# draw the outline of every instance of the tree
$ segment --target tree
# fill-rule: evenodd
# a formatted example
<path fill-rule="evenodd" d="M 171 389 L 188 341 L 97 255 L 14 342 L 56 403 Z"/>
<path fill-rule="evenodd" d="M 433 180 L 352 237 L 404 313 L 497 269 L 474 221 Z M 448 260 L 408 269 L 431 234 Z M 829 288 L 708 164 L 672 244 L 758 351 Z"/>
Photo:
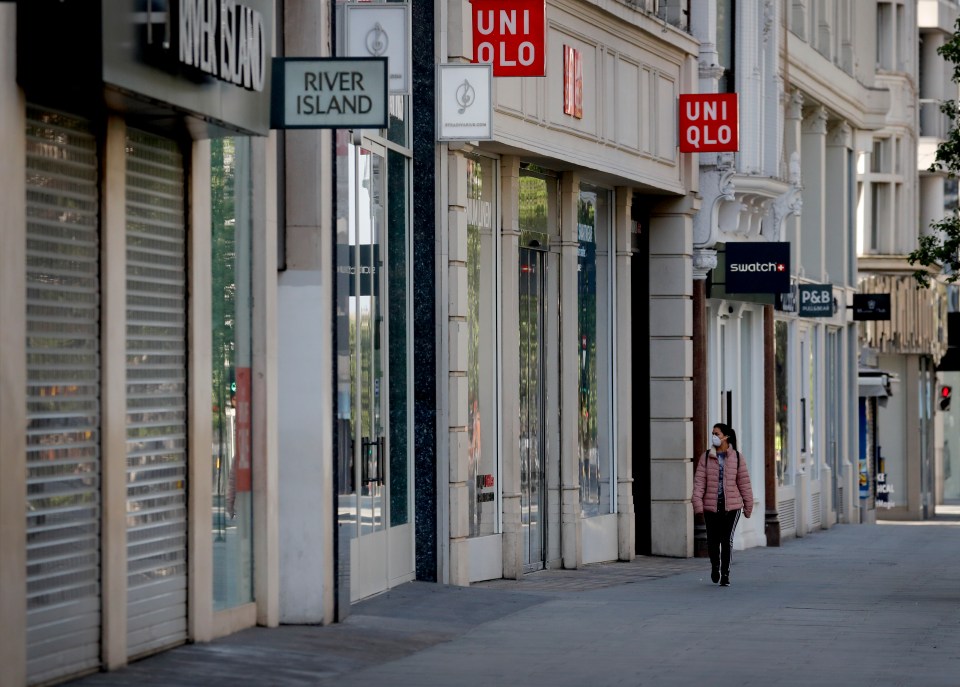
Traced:
<path fill-rule="evenodd" d="M 925 267 L 940 266 L 946 268 L 946 280 L 951 283 L 960 279 L 960 214 L 955 208 L 952 214 L 930 224 L 932 232 L 919 238 L 919 247 L 907 256 L 911 265 L 918 264 Z M 950 179 L 960 177 L 960 129 L 957 125 L 958 108 L 957 99 L 947 99 L 940 104 L 940 112 L 952 123 L 947 137 L 937 148 L 935 159 L 929 168 L 929 172 L 945 172 Z M 960 87 L 960 18 L 955 25 L 955 31 L 951 39 L 937 49 L 938 54 L 953 65 L 952 82 Z M 919 269 L 912 274 L 921 286 L 929 286 L 930 274 L 927 270 Z"/>

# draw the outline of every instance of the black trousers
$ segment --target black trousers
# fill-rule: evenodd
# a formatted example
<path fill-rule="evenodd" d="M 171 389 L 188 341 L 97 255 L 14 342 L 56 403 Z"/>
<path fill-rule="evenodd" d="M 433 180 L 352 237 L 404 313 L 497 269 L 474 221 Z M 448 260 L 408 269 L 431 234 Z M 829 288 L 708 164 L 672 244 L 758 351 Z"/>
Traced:
<path fill-rule="evenodd" d="M 724 502 L 721 498 L 718 504 L 718 512 L 704 512 L 704 519 L 706 528 L 708 552 L 713 568 L 719 568 L 722 574 L 729 574 L 734 534 L 741 513 L 740 509 L 729 511 L 724 511 Z"/>

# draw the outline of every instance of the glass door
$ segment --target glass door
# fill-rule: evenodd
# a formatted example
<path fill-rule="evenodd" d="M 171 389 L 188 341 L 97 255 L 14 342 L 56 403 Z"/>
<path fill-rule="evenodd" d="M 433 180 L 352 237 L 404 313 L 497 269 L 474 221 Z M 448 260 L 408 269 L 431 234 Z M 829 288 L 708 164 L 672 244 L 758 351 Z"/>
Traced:
<path fill-rule="evenodd" d="M 342 291 L 337 298 L 345 316 L 348 341 L 341 341 L 341 368 L 339 493 L 340 538 L 349 538 L 350 599 L 356 601 L 413 578 L 413 536 L 408 510 L 409 470 L 407 381 L 407 323 L 406 174 L 404 160 L 376 143 L 365 140 L 359 146 L 348 143 L 349 207 L 346 242 L 341 243 L 338 270 Z M 392 195 L 391 175 L 402 183 Z"/>
<path fill-rule="evenodd" d="M 520 365 L 520 459 L 521 481 L 521 522 L 524 540 L 524 571 L 543 569 L 546 558 L 546 500 L 545 441 L 543 435 L 545 424 L 544 361 L 545 321 L 545 271 L 546 253 L 536 247 L 520 247 L 519 256 L 519 321 L 520 343 L 519 359 Z"/>

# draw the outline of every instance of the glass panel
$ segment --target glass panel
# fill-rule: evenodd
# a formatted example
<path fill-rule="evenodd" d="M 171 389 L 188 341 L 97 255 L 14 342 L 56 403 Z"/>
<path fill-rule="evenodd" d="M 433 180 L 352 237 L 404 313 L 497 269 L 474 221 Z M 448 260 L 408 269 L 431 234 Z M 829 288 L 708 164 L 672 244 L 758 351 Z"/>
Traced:
<path fill-rule="evenodd" d="M 389 117 L 387 133 L 387 139 L 392 142 L 402 146 L 408 146 L 408 121 L 407 112 L 409 100 L 408 96 L 398 95 L 393 95 L 389 97 L 388 110 L 389 108 Z"/>
<path fill-rule="evenodd" d="M 498 342 L 496 322 L 497 282 L 496 277 L 495 186 L 495 161 L 489 158 L 477 157 L 467 159 L 468 193 L 467 203 L 468 355 L 468 469 L 467 482 L 469 498 L 468 513 L 470 536 L 484 536 L 496 533 L 499 507 L 497 435 L 496 411 L 497 407 L 497 360 Z"/>
<path fill-rule="evenodd" d="M 789 356 L 788 343 L 788 322 L 778 321 L 775 324 L 775 386 L 776 398 L 775 421 L 775 456 L 778 485 L 788 485 L 792 483 L 792 462 L 790 456 L 789 437 L 788 430 L 789 426 L 788 365 Z"/>
<path fill-rule="evenodd" d="M 409 435 L 411 411 L 409 400 L 409 330 L 408 313 L 410 305 L 409 299 L 408 212 L 408 179 L 409 159 L 397 152 L 388 151 L 388 256 L 386 277 L 388 282 L 389 306 L 389 462 L 390 522 L 392 527 L 410 522 L 410 466 Z"/>
<path fill-rule="evenodd" d="M 580 352 L 579 377 L 579 450 L 582 512 L 585 517 L 612 512 L 612 461 L 610 437 L 612 417 L 610 412 L 611 346 L 612 334 L 609 314 L 611 271 L 609 201 L 609 193 L 582 184 L 578 207 L 578 236 L 579 246 L 578 269 L 578 316 Z"/>
<path fill-rule="evenodd" d="M 544 415 L 543 365 L 544 317 L 544 252 L 522 247 L 519 252 L 519 329 L 520 339 L 519 356 L 520 388 L 519 392 L 520 422 L 521 516 L 524 537 L 525 563 L 539 568 L 544 559 L 544 540 L 543 515 L 545 503 L 543 423 Z"/>
<path fill-rule="evenodd" d="M 354 289 L 350 295 L 351 329 L 351 346 L 352 396 L 360 414 L 352 414 L 351 435 L 354 439 L 356 479 L 360 487 L 359 522 L 361 536 L 384 528 L 384 418 L 381 392 L 385 373 L 382 357 L 382 338 L 383 334 L 380 292 L 380 238 L 383 233 L 385 216 L 384 207 L 385 161 L 381 156 L 369 150 L 350 146 L 356 152 L 352 157 L 356 182 L 351 197 L 356 199 L 355 221 L 350 226 L 351 251 L 354 265 Z"/>
<path fill-rule="evenodd" d="M 213 493 L 214 610 L 220 610 L 253 601 L 253 594 L 251 416 L 251 306 L 251 208 L 252 204 L 250 138 L 218 138 L 211 141 L 212 281 Z"/>
<path fill-rule="evenodd" d="M 355 289 L 355 274 L 351 241 L 355 210 L 351 199 L 355 184 L 352 148 L 349 144 L 350 131 L 338 130 L 336 134 L 337 168 L 336 276 L 337 398 L 337 477 L 339 537 L 342 546 L 347 547 L 349 540 L 357 536 L 357 491 L 354 458 L 353 417 L 353 372 L 355 359 L 352 353 L 352 346 L 355 339 L 354 320 L 351 295 Z M 341 560 L 348 560 L 348 556 L 342 556 Z"/>
<path fill-rule="evenodd" d="M 816 335 L 813 331 L 808 334 L 807 357 L 807 378 L 806 382 L 807 388 L 807 409 L 808 453 L 810 464 L 810 477 L 814 480 L 819 479 L 819 462 L 820 458 L 816 442 L 819 440 L 816 430 L 816 415 L 818 404 L 816 390 L 817 363 L 816 348 Z"/>

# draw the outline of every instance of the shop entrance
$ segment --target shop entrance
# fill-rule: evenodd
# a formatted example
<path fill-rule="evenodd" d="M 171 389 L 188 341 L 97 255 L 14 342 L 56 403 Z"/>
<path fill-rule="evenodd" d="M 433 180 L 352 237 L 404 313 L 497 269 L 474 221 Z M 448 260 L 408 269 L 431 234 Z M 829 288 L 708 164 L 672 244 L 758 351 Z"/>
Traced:
<path fill-rule="evenodd" d="M 537 240 L 519 249 L 519 366 L 521 509 L 521 522 L 524 540 L 524 568 L 527 572 L 541 569 L 545 566 L 547 519 L 545 453 L 545 377 L 544 370 L 546 331 L 546 254 Z"/>
<path fill-rule="evenodd" d="M 405 166 L 391 165 L 386 148 L 365 140 L 360 146 L 349 145 L 350 203 L 347 242 L 338 260 L 338 270 L 342 277 L 338 299 L 348 321 L 348 361 L 341 361 L 341 390 L 349 378 L 349 399 L 341 399 L 341 447 L 339 513 L 342 535 L 349 534 L 350 601 L 370 596 L 413 577 L 413 530 L 409 510 L 410 466 L 407 435 L 406 330 L 406 222 L 403 214 L 387 207 L 391 173 L 405 179 Z"/>

